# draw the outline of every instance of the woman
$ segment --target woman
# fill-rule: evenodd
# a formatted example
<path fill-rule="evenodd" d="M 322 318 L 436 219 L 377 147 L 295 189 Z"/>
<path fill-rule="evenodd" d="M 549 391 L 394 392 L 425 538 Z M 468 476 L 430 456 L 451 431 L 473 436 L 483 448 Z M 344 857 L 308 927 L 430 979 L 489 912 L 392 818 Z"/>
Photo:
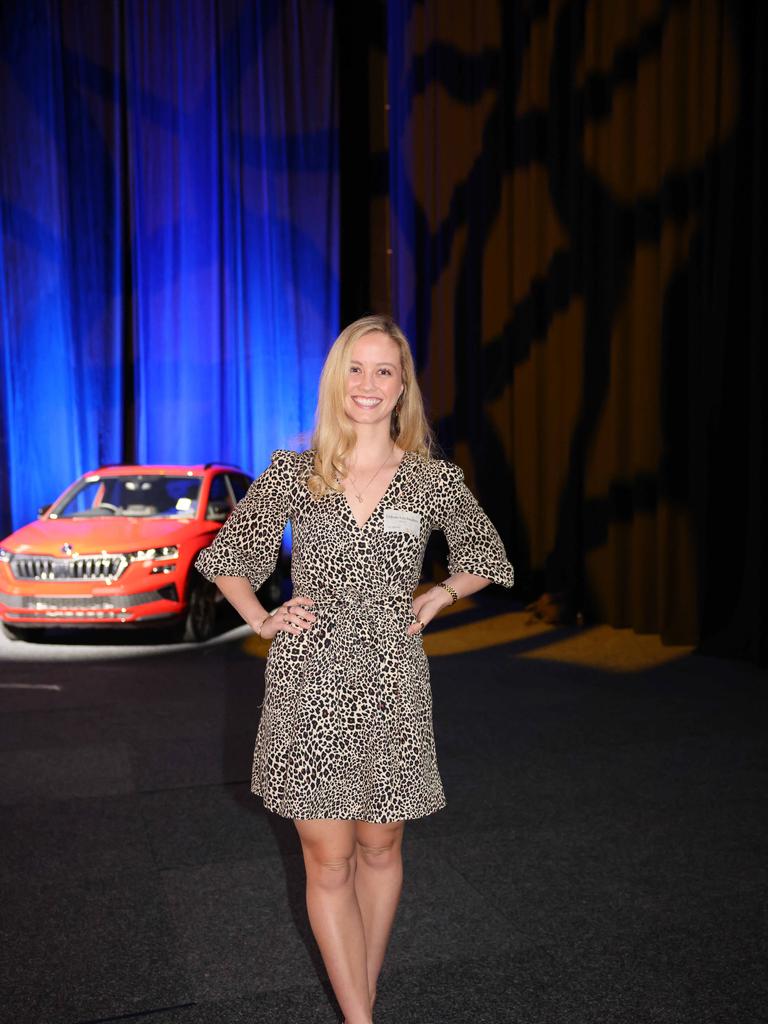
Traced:
<path fill-rule="evenodd" d="M 312 448 L 301 453 L 279 449 L 196 564 L 260 636 L 273 641 L 267 658 L 265 696 L 256 739 L 252 785 L 267 809 L 295 821 L 306 865 L 308 918 L 347 1024 L 371 1024 L 377 983 L 402 887 L 401 845 L 405 820 L 430 814 L 446 805 L 435 753 L 429 671 L 420 633 L 444 607 L 495 582 L 512 587 L 513 572 L 498 533 L 465 484 L 459 466 L 431 456 L 434 440 L 424 412 L 409 346 L 400 329 L 388 318 L 370 315 L 348 326 L 332 346 L 322 371 Z M 293 597 L 268 614 L 254 593 L 274 570 L 284 526 L 291 519 Z M 414 597 L 428 537 L 434 528 L 444 531 L 449 545 L 449 579 Z"/>

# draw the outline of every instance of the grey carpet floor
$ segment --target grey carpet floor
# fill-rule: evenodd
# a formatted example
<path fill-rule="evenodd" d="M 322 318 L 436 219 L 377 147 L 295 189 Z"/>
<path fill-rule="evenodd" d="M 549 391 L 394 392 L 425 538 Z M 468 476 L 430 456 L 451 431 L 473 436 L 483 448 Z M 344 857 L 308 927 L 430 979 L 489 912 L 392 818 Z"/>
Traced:
<path fill-rule="evenodd" d="M 768 1020 L 766 897 L 768 890 L 766 674 L 747 665 L 694 655 L 646 671 L 610 672 L 543 658 L 528 660 L 511 644 L 431 660 L 438 755 L 448 801 L 446 810 L 406 826 L 404 891 L 380 987 L 376 1024 L 754 1024 Z M 163 1024 L 333 1024 L 339 1017 L 305 918 L 302 863 L 292 825 L 264 812 L 247 787 L 258 708 L 263 696 L 263 662 L 242 649 L 242 630 L 200 649 L 133 645 L 100 646 L 83 637 L 68 645 L 4 644 L 0 652 L 0 882 L 3 977 L 0 1016 L 10 1024 L 68 1024 L 124 1020 Z"/>

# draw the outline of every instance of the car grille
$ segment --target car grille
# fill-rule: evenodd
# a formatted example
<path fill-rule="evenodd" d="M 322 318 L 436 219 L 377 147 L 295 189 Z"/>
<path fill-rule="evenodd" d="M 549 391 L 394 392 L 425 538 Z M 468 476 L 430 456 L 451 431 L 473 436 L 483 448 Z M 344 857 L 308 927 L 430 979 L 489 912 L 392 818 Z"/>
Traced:
<path fill-rule="evenodd" d="M 113 580 L 119 578 L 127 564 L 126 559 L 119 555 L 95 556 L 84 556 L 73 559 L 64 559 L 36 556 L 25 556 L 15 555 L 9 563 L 14 577 L 21 580 L 55 581 L 60 580 Z"/>
<path fill-rule="evenodd" d="M 14 595 L 0 593 L 0 602 L 7 607 L 36 611 L 69 610 L 104 610 L 123 609 L 153 602 L 159 600 L 178 600 L 178 594 L 174 583 L 157 590 L 114 596 L 56 596 Z"/>

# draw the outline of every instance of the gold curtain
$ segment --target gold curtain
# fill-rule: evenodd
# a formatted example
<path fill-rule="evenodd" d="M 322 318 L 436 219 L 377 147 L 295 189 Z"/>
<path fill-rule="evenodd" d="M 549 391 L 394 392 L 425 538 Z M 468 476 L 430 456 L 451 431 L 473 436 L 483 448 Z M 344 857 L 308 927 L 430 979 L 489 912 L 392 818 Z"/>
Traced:
<path fill-rule="evenodd" d="M 661 634 L 666 643 L 694 643 L 698 638 L 696 526 L 691 514 L 688 456 L 694 424 L 687 390 L 695 361 L 690 260 L 707 236 L 707 169 L 732 132 L 739 108 L 737 59 L 726 5 L 716 0 L 664 3 L 658 0 L 521 3 L 428 1 L 400 6 L 402 17 L 390 21 L 388 104 L 381 104 L 383 63 L 372 60 L 372 138 L 390 152 L 389 219 L 383 217 L 383 198 L 373 200 L 371 278 L 375 307 L 388 306 L 409 331 L 420 354 L 420 380 L 440 434 L 496 517 L 530 598 L 545 590 L 563 591 L 589 620 Z"/>

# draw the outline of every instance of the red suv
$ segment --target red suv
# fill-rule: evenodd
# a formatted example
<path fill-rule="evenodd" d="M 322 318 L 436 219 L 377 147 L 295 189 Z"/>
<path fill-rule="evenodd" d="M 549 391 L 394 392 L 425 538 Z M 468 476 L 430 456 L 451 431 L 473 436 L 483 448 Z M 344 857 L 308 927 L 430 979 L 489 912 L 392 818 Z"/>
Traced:
<path fill-rule="evenodd" d="M 7 635 L 23 638 L 32 627 L 170 625 L 177 636 L 200 642 L 213 635 L 220 592 L 193 568 L 198 551 L 209 544 L 253 479 L 237 467 L 211 463 L 196 466 L 108 466 L 83 475 L 52 504 L 39 509 L 38 520 L 21 528 L 0 542 L 0 620 Z"/>

